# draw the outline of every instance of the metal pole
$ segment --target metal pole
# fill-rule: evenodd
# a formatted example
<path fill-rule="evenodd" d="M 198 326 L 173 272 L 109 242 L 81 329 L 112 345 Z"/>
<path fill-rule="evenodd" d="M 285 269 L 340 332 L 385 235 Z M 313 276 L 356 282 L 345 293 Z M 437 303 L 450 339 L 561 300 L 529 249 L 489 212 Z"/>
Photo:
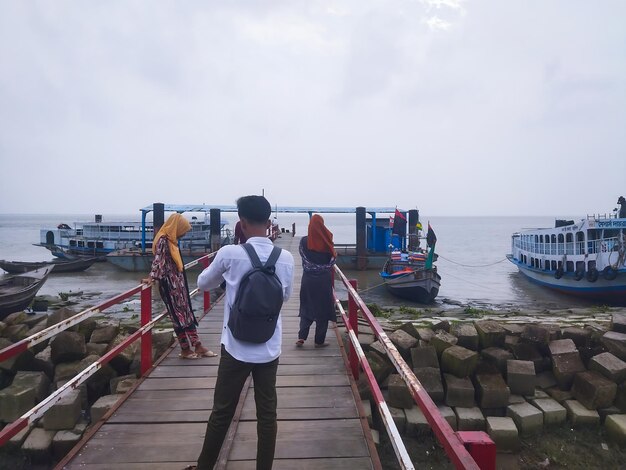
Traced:
<path fill-rule="evenodd" d="M 141 334 L 141 360 L 140 369 L 142 377 L 152 366 L 152 330 L 150 329 Z M 152 319 L 152 290 L 150 286 L 144 286 L 141 292 L 141 325 L 142 327 L 149 323 Z"/>
<path fill-rule="evenodd" d="M 204 313 L 205 313 L 211 308 L 210 293 L 209 291 L 205 291 L 203 294 L 203 301 Z M 209 266 L 209 261 L 208 257 L 207 257 L 202 260 L 202 265 L 203 265 L 205 269 Z"/>
<path fill-rule="evenodd" d="M 356 301 L 350 293 L 349 296 L 349 321 L 351 329 L 353 330 L 356 337 L 358 338 L 358 306 Z M 349 360 L 351 367 L 353 376 L 356 381 L 359 377 L 359 362 L 357 352 L 353 344 L 351 344 L 349 355 Z M 357 280 L 349 280 L 350 285 L 354 288 L 355 292 L 357 289 Z"/>
<path fill-rule="evenodd" d="M 365 207 L 357 207 L 356 210 L 356 266 L 358 270 L 365 270 L 367 265 L 366 244 L 366 211 Z"/>

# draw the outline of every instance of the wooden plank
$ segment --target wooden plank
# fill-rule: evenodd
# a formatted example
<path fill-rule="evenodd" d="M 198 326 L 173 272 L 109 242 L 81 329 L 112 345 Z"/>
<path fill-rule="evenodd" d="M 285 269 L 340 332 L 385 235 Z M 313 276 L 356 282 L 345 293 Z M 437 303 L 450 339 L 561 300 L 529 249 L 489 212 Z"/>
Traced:
<path fill-rule="evenodd" d="M 295 469 L 302 470 L 364 470 L 373 469 L 370 457 L 351 457 L 349 458 L 326 458 L 304 459 L 275 459 L 273 465 L 273 470 L 291 470 Z M 256 470 L 256 460 L 230 461 L 227 470 Z"/>

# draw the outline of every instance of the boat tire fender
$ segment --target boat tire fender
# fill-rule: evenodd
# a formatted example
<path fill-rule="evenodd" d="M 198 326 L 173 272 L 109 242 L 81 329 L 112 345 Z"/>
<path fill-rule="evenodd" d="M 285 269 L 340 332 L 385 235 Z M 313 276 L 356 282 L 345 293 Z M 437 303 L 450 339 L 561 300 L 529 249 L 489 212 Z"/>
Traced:
<path fill-rule="evenodd" d="M 555 272 L 554 276 L 556 279 L 560 279 L 564 274 L 564 271 L 562 267 L 559 267 Z"/>
<path fill-rule="evenodd" d="M 617 272 L 614 268 L 610 266 L 606 266 L 603 270 L 602 272 L 604 279 L 609 280 L 614 280 L 617 276 Z"/>
<path fill-rule="evenodd" d="M 585 271 L 581 269 L 582 270 L 576 270 L 574 273 L 574 278 L 576 281 L 580 281 L 585 275 Z"/>
<path fill-rule="evenodd" d="M 592 268 L 587 271 L 586 276 L 587 281 L 591 282 L 592 283 L 597 281 L 599 276 L 599 272 L 596 268 Z"/>

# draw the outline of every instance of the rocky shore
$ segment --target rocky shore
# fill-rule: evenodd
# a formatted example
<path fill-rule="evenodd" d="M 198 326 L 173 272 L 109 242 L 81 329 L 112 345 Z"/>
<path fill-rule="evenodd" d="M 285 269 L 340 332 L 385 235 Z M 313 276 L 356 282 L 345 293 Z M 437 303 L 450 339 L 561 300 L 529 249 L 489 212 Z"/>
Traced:
<path fill-rule="evenodd" d="M 0 364 L 0 429 L 18 418 L 105 354 L 139 328 L 138 320 L 102 316 L 97 318 L 92 317 L 69 329 Z M 42 465 L 42 469 L 64 457 L 82 437 L 91 424 L 97 422 L 138 381 L 140 365 L 140 343 L 136 340 L 86 381 L 50 408 L 33 428 L 24 430 L 12 438 L 0 451 L 0 468 L 30 468 L 34 465 Z M 20 312 L 9 315 L 0 324 L 0 349 L 39 332 L 74 315 L 75 311 L 65 307 L 50 313 L 29 314 Z M 153 360 L 161 356 L 174 342 L 173 330 L 164 322 L 165 328 L 154 329 L 152 334 Z"/>
<path fill-rule="evenodd" d="M 564 439 L 563 429 L 569 430 L 568 439 L 578 432 L 602 440 L 596 463 L 606 468 L 614 468 L 626 461 L 626 313 L 624 309 L 602 308 L 523 311 L 480 311 L 469 307 L 445 310 L 396 308 L 386 309 L 370 304 L 370 309 L 378 318 L 394 344 L 454 430 L 479 430 L 487 432 L 497 445 L 499 468 L 541 468 L 541 461 L 546 465 L 557 460 L 557 455 L 535 457 L 528 462 L 528 453 L 541 446 L 538 441 L 550 442 Z M 434 440 L 430 427 L 381 345 L 365 327 L 361 327 L 359 337 L 375 376 L 389 405 L 396 425 L 405 438 L 409 452 L 422 465 L 432 468 L 436 453 L 445 464 L 445 456 Z M 359 387 L 371 428 L 383 434 L 381 454 L 390 454 L 390 449 L 375 404 L 370 402 L 369 388 L 362 377 Z M 577 461 L 588 466 L 589 457 Z M 567 468 L 583 468 L 571 463 Z M 560 449 L 567 448 L 566 442 L 561 442 Z M 396 468 L 393 460 L 387 468 Z"/>

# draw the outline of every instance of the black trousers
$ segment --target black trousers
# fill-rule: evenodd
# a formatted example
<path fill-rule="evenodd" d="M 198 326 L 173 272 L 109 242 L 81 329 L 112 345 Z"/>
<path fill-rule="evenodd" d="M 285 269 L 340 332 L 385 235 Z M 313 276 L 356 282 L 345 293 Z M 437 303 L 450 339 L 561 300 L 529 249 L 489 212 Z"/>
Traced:
<path fill-rule="evenodd" d="M 315 330 L 315 335 L 314 340 L 316 344 L 323 344 L 325 341 L 328 328 L 328 320 L 323 321 L 314 320 L 303 317 L 300 317 L 300 327 L 298 335 L 298 339 L 306 340 L 308 337 L 309 331 L 312 324 L 315 321 L 316 325 Z"/>
<path fill-rule="evenodd" d="M 209 470 L 213 469 L 234 414 L 246 379 L 252 374 L 257 415 L 257 459 L 256 466 L 257 470 L 271 470 L 273 463 L 275 450 L 277 429 L 276 409 L 277 405 L 276 386 L 276 375 L 279 362 L 278 358 L 268 363 L 259 364 L 242 362 L 231 356 L 222 345 L 212 412 L 208 422 L 203 447 L 197 463 L 197 470 Z"/>

